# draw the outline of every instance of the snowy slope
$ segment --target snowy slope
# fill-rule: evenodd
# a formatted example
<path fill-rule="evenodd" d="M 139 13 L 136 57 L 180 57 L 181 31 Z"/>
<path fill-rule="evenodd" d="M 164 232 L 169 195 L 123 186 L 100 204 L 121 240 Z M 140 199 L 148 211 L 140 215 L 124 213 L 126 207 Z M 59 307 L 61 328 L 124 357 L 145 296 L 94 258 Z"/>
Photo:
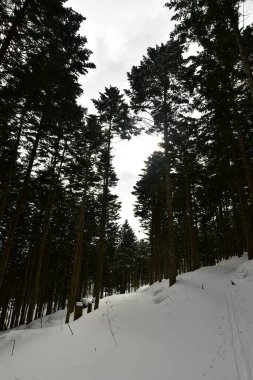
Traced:
<path fill-rule="evenodd" d="M 169 289 L 167 280 L 141 289 L 137 293 L 113 296 L 103 300 L 100 309 L 74 322 L 71 322 L 72 334 L 68 326 L 64 325 L 64 313 L 60 312 L 43 320 L 43 329 L 40 321 L 33 324 L 30 329 L 18 330 L 0 334 L 0 380 L 131 380 L 167 379 L 180 380 L 253 380 L 253 261 L 249 262 L 245 258 L 235 258 L 225 261 L 214 267 L 209 267 L 179 276 L 177 284 Z"/>

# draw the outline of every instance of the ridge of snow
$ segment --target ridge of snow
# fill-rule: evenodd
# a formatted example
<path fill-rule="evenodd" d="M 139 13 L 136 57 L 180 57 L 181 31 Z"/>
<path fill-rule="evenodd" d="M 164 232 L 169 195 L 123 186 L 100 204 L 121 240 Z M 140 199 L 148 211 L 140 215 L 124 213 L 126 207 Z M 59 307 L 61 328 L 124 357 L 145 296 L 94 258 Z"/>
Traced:
<path fill-rule="evenodd" d="M 253 260 L 252 260 L 244 263 L 239 266 L 236 272 L 236 277 L 240 279 L 247 278 L 251 281 L 253 280 Z"/>

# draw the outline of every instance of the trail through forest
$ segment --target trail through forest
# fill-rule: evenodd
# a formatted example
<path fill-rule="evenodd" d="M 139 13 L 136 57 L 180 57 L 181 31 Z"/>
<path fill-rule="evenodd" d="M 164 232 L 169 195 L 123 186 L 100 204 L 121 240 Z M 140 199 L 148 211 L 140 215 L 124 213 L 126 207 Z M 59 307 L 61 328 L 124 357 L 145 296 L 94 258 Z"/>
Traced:
<path fill-rule="evenodd" d="M 73 336 L 68 326 L 63 323 L 65 310 L 44 318 L 22 329 L 1 333 L 0 338 L 0 356 L 1 380 L 52 380 L 56 378 L 61 380 L 85 378 L 91 380 L 107 379 L 112 380 L 147 380 L 157 378 L 180 380 L 250 380 L 253 376 L 253 307 L 252 302 L 253 280 L 253 262 L 244 257 L 224 261 L 213 267 L 208 267 L 179 276 L 176 285 L 170 288 L 167 281 L 144 287 L 133 293 L 113 296 L 103 299 L 98 310 L 70 324 Z"/>

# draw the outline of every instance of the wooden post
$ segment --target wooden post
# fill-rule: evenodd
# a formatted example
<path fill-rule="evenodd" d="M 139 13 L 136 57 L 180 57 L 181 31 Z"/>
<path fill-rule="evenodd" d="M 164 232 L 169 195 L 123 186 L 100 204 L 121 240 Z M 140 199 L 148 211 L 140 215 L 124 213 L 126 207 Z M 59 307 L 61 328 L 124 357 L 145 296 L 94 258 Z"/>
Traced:
<path fill-rule="evenodd" d="M 92 310 L 92 302 L 88 302 L 87 313 L 90 313 Z"/>
<path fill-rule="evenodd" d="M 74 321 L 80 318 L 81 316 L 82 318 L 83 310 L 83 306 L 82 302 L 78 302 L 75 304 L 74 317 Z"/>

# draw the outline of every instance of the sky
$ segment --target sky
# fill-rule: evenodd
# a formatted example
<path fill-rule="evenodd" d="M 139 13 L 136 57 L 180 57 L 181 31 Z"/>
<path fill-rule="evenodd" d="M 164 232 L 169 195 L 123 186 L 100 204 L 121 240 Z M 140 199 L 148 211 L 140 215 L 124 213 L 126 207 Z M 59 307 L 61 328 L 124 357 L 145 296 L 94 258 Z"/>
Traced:
<path fill-rule="evenodd" d="M 89 112 L 94 112 L 93 104 L 90 99 L 99 97 L 99 92 L 104 92 L 105 87 L 116 86 L 122 91 L 128 87 L 127 74 L 131 69 L 133 65 L 138 65 L 148 48 L 167 41 L 172 27 L 169 10 L 164 7 L 165 0 L 69 0 L 67 4 L 86 17 L 81 30 L 81 34 L 85 35 L 88 40 L 87 46 L 92 52 L 91 61 L 95 63 L 96 69 L 89 72 L 85 77 L 81 78 L 84 94 L 80 100 L 82 105 L 88 108 Z M 119 180 L 117 188 L 113 192 L 117 193 L 122 204 L 120 224 L 127 218 L 138 237 L 144 236 L 139 225 L 138 219 L 133 216 L 133 205 L 136 199 L 131 193 L 141 171 L 145 166 L 144 162 L 153 151 L 158 149 L 159 137 L 143 135 L 135 137 L 129 142 L 117 141 L 113 144 L 114 165 Z"/>
<path fill-rule="evenodd" d="M 164 43 L 168 40 L 170 31 L 174 28 L 170 19 L 172 14 L 164 6 L 166 0 L 69 0 L 67 4 L 87 18 L 81 29 L 81 34 L 85 35 L 88 40 L 87 46 L 93 53 L 90 60 L 96 64 L 96 69 L 89 72 L 85 77 L 81 78 L 84 94 L 80 100 L 81 104 L 88 108 L 89 112 L 95 112 L 91 99 L 99 98 L 99 92 L 104 92 L 105 87 L 116 86 L 122 91 L 128 87 L 127 74 L 131 69 L 133 65 L 138 65 L 142 58 L 146 54 L 147 48 Z M 126 218 L 139 238 L 144 236 L 139 225 L 138 220 L 133 214 L 133 205 L 136 199 L 131 193 L 141 171 L 145 166 L 144 162 L 152 152 L 158 149 L 159 137 L 143 135 L 134 138 L 129 142 L 115 142 L 113 147 L 114 165 L 119 180 L 118 187 L 114 190 L 122 203 L 121 216 L 121 224 Z M 247 0 L 245 7 L 245 23 L 253 22 L 253 0 Z"/>

